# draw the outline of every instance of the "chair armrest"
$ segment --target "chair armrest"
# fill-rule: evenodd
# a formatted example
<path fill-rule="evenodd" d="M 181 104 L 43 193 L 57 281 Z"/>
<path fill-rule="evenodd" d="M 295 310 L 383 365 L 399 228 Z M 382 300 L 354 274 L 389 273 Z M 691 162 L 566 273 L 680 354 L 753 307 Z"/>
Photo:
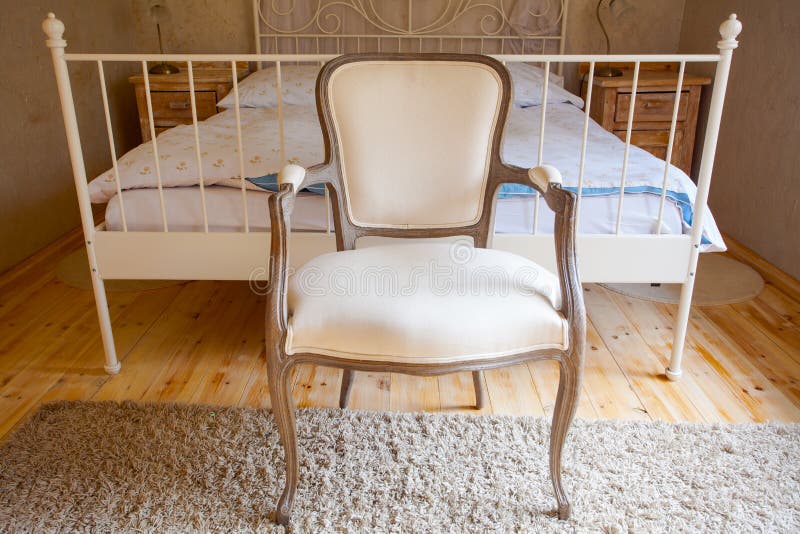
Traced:
<path fill-rule="evenodd" d="M 494 178 L 499 184 L 510 183 L 532 187 L 543 195 L 547 192 L 551 185 L 562 185 L 562 178 L 561 174 L 556 167 L 549 165 L 542 165 L 528 169 L 504 163 L 502 163 L 493 170 Z"/>
<path fill-rule="evenodd" d="M 541 165 L 528 170 L 528 178 L 535 186 L 544 193 L 548 190 L 551 184 L 556 184 L 561 185 L 563 181 L 561 174 L 556 167 L 549 165 Z"/>
<path fill-rule="evenodd" d="M 296 164 L 290 164 L 283 167 L 278 176 L 278 185 L 291 184 L 293 187 L 295 195 L 299 191 L 306 176 L 306 169 Z"/>

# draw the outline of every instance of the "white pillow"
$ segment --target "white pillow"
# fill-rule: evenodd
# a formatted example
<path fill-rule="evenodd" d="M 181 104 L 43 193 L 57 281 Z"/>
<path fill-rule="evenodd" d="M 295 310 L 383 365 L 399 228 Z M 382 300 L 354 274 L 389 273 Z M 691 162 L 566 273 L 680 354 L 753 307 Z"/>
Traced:
<path fill-rule="evenodd" d="M 287 105 L 315 105 L 315 88 L 317 75 L 320 69 L 319 65 L 281 65 L 282 104 Z M 276 71 L 275 67 L 268 67 L 252 73 L 239 83 L 239 104 L 241 108 L 269 108 L 278 106 Z M 235 108 L 235 101 L 233 90 L 216 105 L 221 108 Z"/>
<path fill-rule="evenodd" d="M 519 107 L 527 107 L 542 105 L 542 88 L 544 80 L 544 69 L 522 62 L 507 62 L 506 66 L 511 76 L 514 89 L 514 104 Z M 563 77 L 551 72 L 549 76 L 547 100 L 548 103 L 558 103 L 569 102 L 582 109 L 584 103 L 581 98 L 563 89 Z"/>
<path fill-rule="evenodd" d="M 286 65 L 281 68 L 283 105 L 315 105 L 315 92 L 316 80 L 320 67 L 316 65 Z M 276 108 L 278 103 L 275 67 L 268 67 L 252 73 L 239 83 L 239 100 L 241 108 Z M 514 104 L 519 107 L 528 107 L 541 105 L 542 86 L 544 79 L 544 70 L 536 66 L 519 62 L 508 62 L 506 66 L 510 73 L 514 87 Z M 563 77 L 551 72 L 548 85 L 548 103 L 557 103 L 570 102 L 582 109 L 584 104 L 581 98 L 563 89 Z M 234 96 L 232 91 L 216 105 L 223 109 L 235 107 Z"/>

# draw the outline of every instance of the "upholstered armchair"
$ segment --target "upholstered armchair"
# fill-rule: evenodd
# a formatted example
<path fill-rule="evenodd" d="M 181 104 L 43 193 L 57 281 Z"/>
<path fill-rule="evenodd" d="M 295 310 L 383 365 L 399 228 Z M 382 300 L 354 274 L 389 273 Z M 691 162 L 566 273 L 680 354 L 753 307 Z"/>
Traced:
<path fill-rule="evenodd" d="M 293 365 L 310 362 L 344 369 L 340 405 L 346 406 L 354 371 L 387 371 L 420 375 L 473 371 L 478 406 L 484 401 L 480 371 L 537 359 L 557 359 L 560 363 L 560 378 L 550 437 L 550 472 L 561 519 L 570 516 L 570 505 L 561 480 L 561 450 L 577 406 L 582 373 L 585 336 L 585 313 L 575 254 L 575 196 L 561 187 L 560 173 L 549 165 L 527 170 L 503 163 L 499 153 L 512 92 L 509 74 L 501 63 L 485 56 L 445 54 L 369 54 L 338 57 L 324 66 L 318 78 L 316 93 L 325 146 L 325 162 L 307 169 L 289 164 L 279 175 L 279 192 L 269 198 L 271 226 L 270 286 L 266 317 L 266 345 L 270 393 L 274 415 L 285 452 L 287 481 L 277 505 L 276 520 L 288 524 L 298 483 L 298 457 L 290 378 Z M 502 183 L 524 184 L 538 190 L 555 214 L 556 275 L 520 256 L 490 248 L 495 197 Z M 288 229 L 295 195 L 301 188 L 324 182 L 332 200 L 337 251 L 312 259 L 290 277 Z M 390 242 L 356 248 L 357 239 L 370 236 L 401 238 Z"/>

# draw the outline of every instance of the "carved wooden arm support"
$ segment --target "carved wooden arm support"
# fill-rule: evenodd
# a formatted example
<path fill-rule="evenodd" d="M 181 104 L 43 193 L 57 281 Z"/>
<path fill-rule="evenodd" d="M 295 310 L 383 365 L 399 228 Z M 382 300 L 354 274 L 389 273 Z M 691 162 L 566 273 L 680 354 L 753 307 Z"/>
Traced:
<path fill-rule="evenodd" d="M 562 189 L 562 178 L 560 173 L 554 166 L 542 165 L 528 170 L 503 163 L 498 173 L 500 183 L 512 183 L 534 187 L 543 197 L 547 204 L 555 213 L 554 234 L 558 275 L 562 297 L 562 312 L 576 331 L 577 337 L 569 336 L 573 339 L 583 339 L 586 319 L 582 288 L 578 271 L 575 239 L 576 235 L 576 204 L 577 198 L 574 193 Z"/>
<path fill-rule="evenodd" d="M 270 220 L 271 236 L 270 254 L 268 267 L 269 287 L 267 298 L 267 328 L 275 328 L 284 333 L 288 322 L 286 300 L 289 271 L 289 252 L 288 248 L 290 221 L 296 195 L 300 189 L 316 183 L 329 183 L 331 168 L 326 164 L 317 165 L 306 169 L 298 165 L 291 164 L 284 167 L 278 175 L 279 190 L 270 196 L 268 202 Z"/>

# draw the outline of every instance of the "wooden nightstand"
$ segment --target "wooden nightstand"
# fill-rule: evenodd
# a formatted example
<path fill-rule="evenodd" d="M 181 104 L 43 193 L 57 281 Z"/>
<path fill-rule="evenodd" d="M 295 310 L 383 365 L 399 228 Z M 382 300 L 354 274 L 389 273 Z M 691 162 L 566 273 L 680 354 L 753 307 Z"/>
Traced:
<path fill-rule="evenodd" d="M 156 135 L 177 125 L 192 123 L 192 115 L 188 76 L 185 67 L 181 64 L 181 72 L 175 74 L 157 75 L 150 75 L 149 79 L 155 129 Z M 231 68 L 207 68 L 194 67 L 195 98 L 198 120 L 203 120 L 217 113 L 217 104 L 231 89 L 233 82 Z M 143 142 L 150 141 L 150 128 L 144 83 L 144 76 L 140 74 L 129 77 L 129 82 L 134 85 L 136 95 L 140 126 Z M 240 79 L 247 74 L 247 69 L 243 67 L 238 70 Z"/>
<path fill-rule="evenodd" d="M 662 64 L 641 65 L 638 82 L 631 136 L 631 143 L 664 160 L 666 155 L 678 76 L 676 64 Z M 632 88 L 633 68 L 631 64 L 615 64 L 624 71 L 622 76 L 609 78 L 594 77 L 590 116 L 604 128 L 625 140 Z M 671 162 L 690 175 L 695 140 L 699 102 L 702 86 L 709 84 L 711 78 L 685 73 L 683 81 Z M 583 78 L 581 94 L 586 96 L 588 64 L 580 64 L 579 73 Z"/>

